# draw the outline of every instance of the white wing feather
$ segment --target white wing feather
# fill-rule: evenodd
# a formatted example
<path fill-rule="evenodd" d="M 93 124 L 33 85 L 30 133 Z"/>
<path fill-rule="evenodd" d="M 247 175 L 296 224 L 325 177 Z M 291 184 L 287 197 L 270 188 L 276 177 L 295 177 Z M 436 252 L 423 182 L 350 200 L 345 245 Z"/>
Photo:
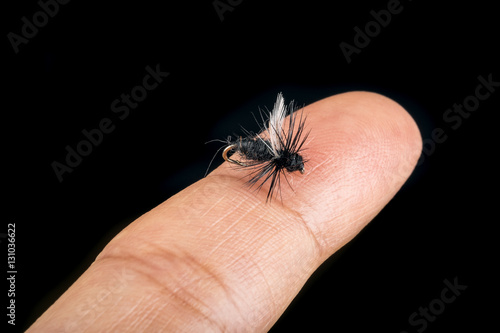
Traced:
<path fill-rule="evenodd" d="M 274 156 L 279 157 L 279 153 L 278 152 L 282 150 L 281 144 L 279 139 L 283 132 L 283 126 L 287 111 L 282 93 L 279 93 L 275 104 L 273 109 L 270 114 L 269 119 L 269 124 L 267 128 L 266 128 L 269 134 L 270 149 Z"/>

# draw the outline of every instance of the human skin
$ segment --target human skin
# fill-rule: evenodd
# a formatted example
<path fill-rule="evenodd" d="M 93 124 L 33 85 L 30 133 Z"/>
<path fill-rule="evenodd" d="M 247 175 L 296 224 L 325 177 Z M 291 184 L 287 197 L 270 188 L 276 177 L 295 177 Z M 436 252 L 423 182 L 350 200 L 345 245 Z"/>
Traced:
<path fill-rule="evenodd" d="M 298 172 L 286 174 L 293 188 L 281 181 L 281 196 L 265 202 L 269 184 L 264 184 L 260 191 L 248 189 L 242 176 L 245 171 L 225 162 L 210 174 L 143 215 L 123 230 L 107 245 L 88 269 L 30 328 L 28 332 L 263 332 L 271 328 L 318 266 L 357 234 L 393 197 L 411 173 L 420 155 L 422 141 L 417 126 L 411 117 L 400 105 L 381 95 L 365 92 L 350 92 L 329 97 L 305 107 L 306 127 L 311 132 L 304 146 L 305 174 Z"/>

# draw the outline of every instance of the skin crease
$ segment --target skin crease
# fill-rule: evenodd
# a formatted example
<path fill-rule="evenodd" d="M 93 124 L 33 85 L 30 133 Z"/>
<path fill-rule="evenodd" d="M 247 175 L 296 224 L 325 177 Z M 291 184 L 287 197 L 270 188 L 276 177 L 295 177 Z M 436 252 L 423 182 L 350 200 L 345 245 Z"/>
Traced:
<path fill-rule="evenodd" d="M 264 332 L 270 329 L 318 266 L 357 234 L 392 198 L 411 173 L 420 155 L 421 139 L 417 126 L 408 113 L 394 101 L 377 94 L 365 92 L 350 92 L 329 97 L 305 107 L 306 129 L 311 133 L 304 147 L 305 175 L 297 171 L 286 175 L 294 190 L 282 179 L 281 187 L 282 200 L 278 195 L 271 203 L 266 203 L 268 183 L 258 192 L 246 187 L 241 170 L 225 162 L 205 178 L 190 186 L 139 218 L 120 233 L 108 244 L 90 267 L 31 327 L 27 332 L 202 332 Z"/>

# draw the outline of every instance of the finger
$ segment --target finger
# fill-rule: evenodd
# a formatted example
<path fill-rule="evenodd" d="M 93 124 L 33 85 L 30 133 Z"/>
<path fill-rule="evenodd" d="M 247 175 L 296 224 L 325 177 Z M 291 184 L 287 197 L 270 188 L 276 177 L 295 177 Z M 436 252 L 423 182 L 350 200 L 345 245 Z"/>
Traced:
<path fill-rule="evenodd" d="M 310 135 L 305 145 L 306 174 L 295 173 L 287 175 L 292 187 L 282 184 L 282 201 L 266 202 L 268 183 L 258 193 L 245 186 L 241 171 L 225 162 L 208 176 L 179 193 L 138 219 L 113 239 L 87 271 L 32 327 L 31 331 L 64 331 L 76 327 L 80 330 L 151 331 L 267 331 L 283 312 L 315 269 L 327 258 L 357 234 L 384 206 L 395 194 L 412 171 L 420 154 L 421 140 L 417 126 L 405 110 L 393 101 L 374 93 L 354 92 L 329 97 L 304 108 Z"/>

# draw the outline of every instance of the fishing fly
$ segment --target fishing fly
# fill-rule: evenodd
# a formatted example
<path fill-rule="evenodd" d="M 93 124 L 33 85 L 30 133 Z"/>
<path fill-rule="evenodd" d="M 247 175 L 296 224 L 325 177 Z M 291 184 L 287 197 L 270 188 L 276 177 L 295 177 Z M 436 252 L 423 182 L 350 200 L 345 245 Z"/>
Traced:
<path fill-rule="evenodd" d="M 305 133 L 305 119 L 302 112 L 297 112 L 293 101 L 286 107 L 282 93 L 279 93 L 273 108 L 266 117 L 260 112 L 263 124 L 259 126 L 262 131 L 258 134 L 243 129 L 246 137 L 240 137 L 234 140 L 229 136 L 222 154 L 225 161 L 250 171 L 248 183 L 250 187 L 257 186 L 258 191 L 266 182 L 271 181 L 266 201 L 270 201 L 277 190 L 281 197 L 281 176 L 283 176 L 290 187 L 290 183 L 285 174 L 297 171 L 304 175 L 306 160 L 302 157 L 303 147 L 309 133 Z M 288 121 L 284 120 L 288 114 Z"/>

